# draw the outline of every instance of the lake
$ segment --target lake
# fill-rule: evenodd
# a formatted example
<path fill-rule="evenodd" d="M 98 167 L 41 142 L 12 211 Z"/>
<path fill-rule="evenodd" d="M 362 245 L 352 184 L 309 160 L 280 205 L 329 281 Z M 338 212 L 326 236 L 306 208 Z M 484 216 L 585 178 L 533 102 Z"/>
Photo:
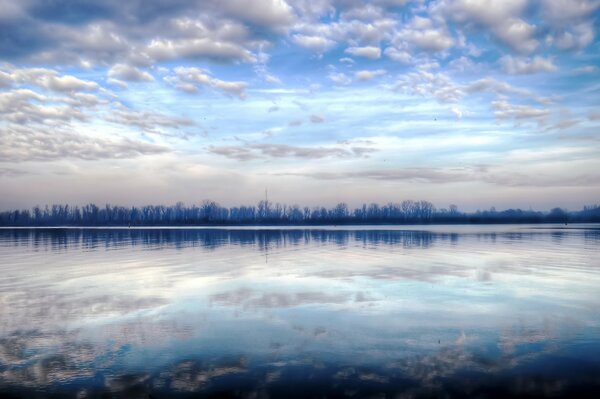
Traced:
<path fill-rule="evenodd" d="M 388 226 L 296 228 L 0 229 L 0 397 L 144 398 L 201 397 L 293 398 L 545 397 L 595 397 L 600 390 L 600 225 L 500 225 L 492 226 Z"/>

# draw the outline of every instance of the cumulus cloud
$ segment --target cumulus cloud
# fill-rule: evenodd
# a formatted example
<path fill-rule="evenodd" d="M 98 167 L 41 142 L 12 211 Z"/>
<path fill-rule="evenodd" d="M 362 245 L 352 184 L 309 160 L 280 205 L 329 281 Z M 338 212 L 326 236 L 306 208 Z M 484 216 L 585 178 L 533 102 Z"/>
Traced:
<path fill-rule="evenodd" d="M 409 24 L 397 32 L 392 42 L 397 48 L 405 49 L 410 48 L 416 48 L 422 51 L 433 53 L 447 50 L 453 46 L 455 42 L 450 33 L 444 24 L 436 24 L 432 19 L 416 16 Z M 399 55 L 397 54 L 392 51 L 392 55 Z"/>
<path fill-rule="evenodd" d="M 350 47 L 345 50 L 345 53 L 352 54 L 350 55 L 361 57 L 365 57 L 371 59 L 379 59 L 381 56 L 381 49 L 378 47 L 368 46 L 366 47 Z"/>
<path fill-rule="evenodd" d="M 119 108 L 113 109 L 106 119 L 111 122 L 138 128 L 149 133 L 154 133 L 158 132 L 160 128 L 169 128 L 176 129 L 187 126 L 191 126 L 195 123 L 189 118 L 169 116 L 155 111 L 139 111 L 120 106 Z"/>
<path fill-rule="evenodd" d="M 115 64 L 108 72 L 108 77 L 113 79 L 117 79 L 123 81 L 137 82 L 148 81 L 152 81 L 155 79 L 148 72 L 142 71 L 134 66 L 123 64 Z"/>
<path fill-rule="evenodd" d="M 397 49 L 393 47 L 387 47 L 384 52 L 386 56 L 394 61 L 404 64 L 410 64 L 412 61 L 412 57 L 410 53 L 406 51 L 402 51 Z"/>
<path fill-rule="evenodd" d="M 178 67 L 174 69 L 175 75 L 170 75 L 164 78 L 169 84 L 182 91 L 190 93 L 198 93 L 199 87 L 206 86 L 220 91 L 228 95 L 242 99 L 246 99 L 246 91 L 247 83 L 238 81 L 226 81 L 211 77 L 206 71 L 193 67 Z"/>
<path fill-rule="evenodd" d="M 356 72 L 355 74 L 355 78 L 359 81 L 368 81 L 386 74 L 386 70 L 382 69 L 379 69 L 375 70 L 361 70 Z"/>
<path fill-rule="evenodd" d="M 329 79 L 337 85 L 347 85 L 351 83 L 352 79 L 344 73 L 332 72 L 328 75 Z"/>
<path fill-rule="evenodd" d="M 527 6 L 527 0 L 493 0 L 481 2 L 467 0 L 443 1 L 438 9 L 445 17 L 465 25 L 474 24 L 489 31 L 497 40 L 520 53 L 531 53 L 538 47 L 539 43 L 535 37 L 536 26 L 529 23 L 522 18 Z"/>
<path fill-rule="evenodd" d="M 285 28 L 290 25 L 295 21 L 296 17 L 292 8 L 285 0 L 254 0 L 250 1 L 244 0 L 221 0 L 219 1 L 213 1 L 212 5 L 218 9 L 222 7 L 222 12 L 226 15 L 239 18 L 244 21 L 275 30 Z"/>
<path fill-rule="evenodd" d="M 239 60 L 247 62 L 255 62 L 256 58 L 251 52 L 238 44 L 214 40 L 210 38 L 201 38 L 199 39 L 182 39 L 174 40 L 156 39 L 150 42 L 143 52 L 152 59 L 158 61 L 164 61 L 181 58 L 198 59 L 207 58 L 205 59 L 220 61 L 232 61 Z"/>
<path fill-rule="evenodd" d="M 293 41 L 300 46 L 307 48 L 315 52 L 320 54 L 325 52 L 333 48 L 336 44 L 336 42 L 327 38 L 319 36 L 312 36 L 301 34 L 296 34 L 292 36 Z"/>
<path fill-rule="evenodd" d="M 9 58 L 29 60 L 42 63 L 76 64 L 90 62 L 98 64 L 123 62 L 136 65 L 146 65 L 153 62 L 183 58 L 254 62 L 253 50 L 263 43 L 266 32 L 283 33 L 297 19 L 293 9 L 283 0 L 241 2 L 240 0 L 196 0 L 166 3 L 153 0 L 143 2 L 91 1 L 82 6 L 71 4 L 66 12 L 66 6 L 44 2 L 40 0 L 32 0 L 18 7 L 6 29 L 7 35 L 0 45 L 0 51 Z"/>
<path fill-rule="evenodd" d="M 579 23 L 575 23 L 567 26 L 554 29 L 546 38 L 546 44 L 557 46 L 556 47 L 561 50 L 580 50 L 591 44 L 594 40 L 595 34 L 593 22 L 589 21 Z"/>
<path fill-rule="evenodd" d="M 7 162 L 38 161 L 50 161 L 68 158 L 74 158 L 86 160 L 135 158 L 139 156 L 165 153 L 172 150 L 164 146 L 125 138 L 102 138 L 76 133 L 70 129 L 55 127 L 51 129 L 38 126 L 27 126 L 11 124 L 0 128 L 0 133 L 3 138 L 3 145 L 0 149 L 0 160 Z"/>
<path fill-rule="evenodd" d="M 46 90 L 60 92 L 93 91 L 97 90 L 99 86 L 96 82 L 80 79 L 71 75 L 61 75 L 55 70 L 44 68 L 15 68 L 13 67 L 0 76 L 5 85 L 17 84 L 22 85 L 34 85 Z"/>
<path fill-rule="evenodd" d="M 502 56 L 499 61 L 504 71 L 510 74 L 532 74 L 542 72 L 553 72 L 557 70 L 557 68 L 551 59 L 546 59 L 542 57 L 536 56 L 531 59 L 519 57 L 514 57 L 510 55 Z"/>
<path fill-rule="evenodd" d="M 85 120 L 86 118 L 82 111 L 67 104 L 58 104 L 49 97 L 40 94 L 28 89 L 17 89 L 5 92 L 0 92 L 0 113 L 5 121 L 21 124 L 36 123 L 67 123 L 73 120 Z"/>
<path fill-rule="evenodd" d="M 540 9 L 544 18 L 554 24 L 566 24 L 575 21 L 585 19 L 592 16 L 600 7 L 600 1 L 596 0 L 541 0 Z"/>
<path fill-rule="evenodd" d="M 518 120 L 535 119 L 540 120 L 540 119 L 548 116 L 550 112 L 548 109 L 534 107 L 527 105 L 519 105 L 511 104 L 504 100 L 498 100 L 491 103 L 495 111 L 494 114 L 497 119 L 514 119 Z"/>
<path fill-rule="evenodd" d="M 400 91 L 408 94 L 422 96 L 431 96 L 442 102 L 455 102 L 465 95 L 464 89 L 453 81 L 446 73 L 433 73 L 426 70 L 419 69 L 402 76 L 392 87 L 393 90 Z"/>

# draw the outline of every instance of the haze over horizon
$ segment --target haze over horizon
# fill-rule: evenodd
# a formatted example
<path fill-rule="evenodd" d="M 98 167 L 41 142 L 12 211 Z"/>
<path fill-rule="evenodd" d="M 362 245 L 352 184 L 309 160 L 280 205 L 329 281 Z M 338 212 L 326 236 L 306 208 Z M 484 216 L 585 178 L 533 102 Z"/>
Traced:
<path fill-rule="evenodd" d="M 56 203 L 139 205 L 214 200 L 225 206 L 253 204 L 263 199 L 268 186 L 270 201 L 305 206 L 397 202 L 405 199 L 426 200 L 442 208 L 454 203 L 462 210 L 518 208 L 544 210 L 559 206 L 574 210 L 600 201 L 600 83 L 599 0 L 419 0 L 215 1 L 81 1 L 0 0 L 0 135 L 0 210 Z"/>

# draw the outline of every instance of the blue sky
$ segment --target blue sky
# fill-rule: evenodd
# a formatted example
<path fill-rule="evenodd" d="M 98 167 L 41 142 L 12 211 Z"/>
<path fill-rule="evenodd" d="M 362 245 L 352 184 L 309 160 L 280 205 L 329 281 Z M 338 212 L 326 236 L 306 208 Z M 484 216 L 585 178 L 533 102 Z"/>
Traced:
<path fill-rule="evenodd" d="M 559 206 L 575 209 L 598 201 L 600 192 L 600 45 L 597 37 L 600 0 L 476 0 L 280 1 L 52 1 L 1 1 L 0 14 L 0 137 L 0 208 L 10 208 L 57 202 L 79 204 L 88 202 L 136 205 L 149 203 L 200 202 L 208 197 L 226 205 L 257 202 L 268 186 L 270 200 L 305 205 L 399 201 L 405 199 L 426 199 L 443 208 L 452 202 L 464 210 L 513 207 L 544 209 Z"/>

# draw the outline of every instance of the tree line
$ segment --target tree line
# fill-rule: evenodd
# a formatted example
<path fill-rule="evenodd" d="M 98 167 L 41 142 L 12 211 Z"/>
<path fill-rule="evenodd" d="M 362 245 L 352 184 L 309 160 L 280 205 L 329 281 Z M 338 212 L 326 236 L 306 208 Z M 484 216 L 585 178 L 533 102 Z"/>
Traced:
<path fill-rule="evenodd" d="M 301 207 L 297 205 L 276 204 L 263 200 L 256 205 L 232 207 L 224 207 L 213 201 L 207 200 L 199 205 L 186 206 L 181 202 L 171 206 L 159 205 L 136 206 L 130 207 L 107 205 L 100 207 L 92 203 L 82 206 L 54 205 L 21 210 L 11 210 L 0 212 L 0 226 L 162 226 L 173 225 L 177 226 L 216 225 L 295 225 L 402 224 L 499 223 L 543 223 L 600 222 L 600 205 L 587 206 L 578 211 L 569 211 L 556 207 L 549 212 L 513 209 L 498 211 L 493 208 L 489 210 L 472 212 L 460 212 L 455 204 L 445 208 L 436 208 L 431 202 L 406 200 L 398 203 L 390 203 L 383 205 L 373 203 L 352 209 L 345 203 L 340 203 L 331 208 L 321 207 Z"/>

